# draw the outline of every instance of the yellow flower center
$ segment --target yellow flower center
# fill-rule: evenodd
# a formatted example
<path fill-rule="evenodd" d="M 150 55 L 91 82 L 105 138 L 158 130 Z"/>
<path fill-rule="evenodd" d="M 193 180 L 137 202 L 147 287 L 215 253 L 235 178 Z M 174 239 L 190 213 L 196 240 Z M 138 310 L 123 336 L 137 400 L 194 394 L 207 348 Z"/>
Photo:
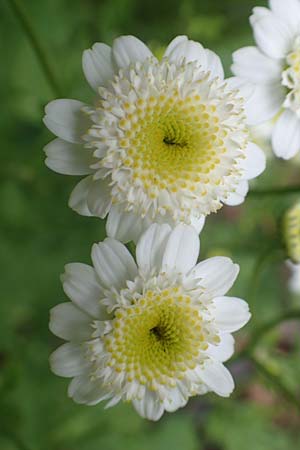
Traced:
<path fill-rule="evenodd" d="M 117 372 L 125 374 L 127 382 L 136 381 L 140 384 L 147 385 L 148 389 L 156 390 L 158 384 L 162 385 L 173 386 L 176 379 L 182 379 L 186 370 L 195 368 L 199 363 L 200 352 L 208 348 L 207 339 L 218 342 L 218 336 L 209 336 L 201 315 L 196 307 L 192 305 L 190 297 L 181 293 L 178 287 L 163 290 L 159 293 L 150 290 L 130 307 L 118 309 L 115 314 L 115 318 L 112 323 L 113 330 L 103 338 L 106 350 L 111 356 L 110 360 L 108 365 Z"/>
<path fill-rule="evenodd" d="M 196 94 L 187 97 L 184 101 L 180 98 L 179 93 L 175 91 L 171 97 L 161 96 L 157 99 L 153 97 L 149 99 L 147 105 L 152 104 L 150 108 L 141 104 L 134 117 L 130 114 L 120 121 L 120 126 L 125 129 L 125 137 L 121 143 L 122 147 L 128 149 L 123 158 L 123 165 L 132 170 L 133 179 L 140 182 L 151 197 L 156 197 L 161 189 L 168 189 L 173 193 L 185 187 L 193 192 L 195 183 L 205 183 L 209 180 L 208 175 L 220 162 L 220 154 L 227 153 L 223 139 L 228 133 L 220 127 L 219 119 L 214 105 L 205 105 L 201 100 L 200 95 Z M 219 184 L 220 178 L 216 177 L 215 183 Z"/>

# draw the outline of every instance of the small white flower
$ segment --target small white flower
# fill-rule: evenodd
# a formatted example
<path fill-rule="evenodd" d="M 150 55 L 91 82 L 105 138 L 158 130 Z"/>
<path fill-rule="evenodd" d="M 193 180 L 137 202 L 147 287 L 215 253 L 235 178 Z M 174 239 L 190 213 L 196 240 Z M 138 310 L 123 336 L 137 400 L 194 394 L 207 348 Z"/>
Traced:
<path fill-rule="evenodd" d="M 219 209 L 223 203 L 233 205 L 242 203 L 248 190 L 248 180 L 260 174 L 265 169 L 265 159 L 261 150 L 254 144 L 249 142 L 248 130 L 244 112 L 244 89 L 233 79 L 225 81 L 222 65 L 217 55 L 183 36 L 176 37 L 169 45 L 162 60 L 158 61 L 142 42 L 131 36 L 115 39 L 112 48 L 99 43 L 83 53 L 83 70 L 88 81 L 96 92 L 94 106 L 88 106 L 76 100 L 56 100 L 46 105 L 45 125 L 59 137 L 45 147 L 47 166 L 60 173 L 75 175 L 88 175 L 75 188 L 71 195 L 70 206 L 80 214 L 97 216 L 103 218 L 109 213 L 107 224 L 107 234 L 122 241 L 137 240 L 142 231 L 152 223 L 169 223 L 172 227 L 181 222 L 193 225 L 197 231 L 201 230 L 206 215 Z"/>
<path fill-rule="evenodd" d="M 233 62 L 232 70 L 234 74 L 248 82 L 252 83 L 253 94 L 247 105 L 246 110 L 250 124 L 255 125 L 271 119 L 275 119 L 272 134 L 272 147 L 276 156 L 286 159 L 293 158 L 300 149 L 300 0 L 269 0 L 270 9 L 259 7 L 254 8 L 250 21 L 253 29 L 255 39 L 258 47 L 249 47 L 241 48 L 233 54 Z"/>
<path fill-rule="evenodd" d="M 136 249 L 136 262 L 123 244 L 110 237 L 92 247 L 93 267 L 81 263 L 68 264 L 62 277 L 64 290 L 72 302 L 60 304 L 51 310 L 50 328 L 53 333 L 68 342 L 57 349 L 50 358 L 52 370 L 58 375 L 73 378 L 69 386 L 68 392 L 75 402 L 92 405 L 104 400 L 108 400 L 107 408 L 121 401 L 130 401 L 141 416 L 153 420 L 158 420 L 165 411 L 174 411 L 186 404 L 190 396 L 199 395 L 212 391 L 223 397 L 229 396 L 235 386 L 230 373 L 222 363 L 232 356 L 234 343 L 231 333 L 239 329 L 249 320 L 250 316 L 247 303 L 238 298 L 224 296 L 236 279 L 240 268 L 227 257 L 213 257 L 197 264 L 199 249 L 199 239 L 193 227 L 181 224 L 172 230 L 169 225 L 154 224 L 141 236 Z"/>

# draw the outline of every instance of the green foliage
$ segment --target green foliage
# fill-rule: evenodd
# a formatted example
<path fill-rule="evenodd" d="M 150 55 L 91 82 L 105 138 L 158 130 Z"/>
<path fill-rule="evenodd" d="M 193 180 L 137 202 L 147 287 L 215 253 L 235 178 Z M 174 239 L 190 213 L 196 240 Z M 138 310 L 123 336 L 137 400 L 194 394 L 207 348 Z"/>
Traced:
<path fill-rule="evenodd" d="M 48 310 L 64 298 L 58 277 L 65 263 L 73 261 L 89 262 L 90 245 L 104 237 L 104 225 L 100 220 L 80 217 L 67 208 L 68 195 L 76 180 L 52 173 L 44 165 L 42 148 L 52 137 L 41 122 L 44 105 L 55 97 L 31 46 L 7 0 L 0 3 L 0 45 L 1 57 L 0 84 L 1 105 L 0 126 L 1 131 L 0 240 L 1 297 L 0 308 L 0 448 L 4 450 L 91 450 L 103 448 L 107 450 L 143 450 L 171 448 L 175 450 L 235 450 L 239 448 L 261 450 L 297 449 L 300 443 L 294 427 L 295 413 L 290 411 L 291 419 L 285 426 L 282 419 L 290 408 L 283 400 L 281 404 L 268 382 L 255 371 L 243 368 L 236 374 L 237 392 L 232 399 L 217 400 L 212 396 L 196 399 L 185 410 L 165 417 L 157 424 L 146 423 L 135 414 L 129 405 L 121 405 L 105 412 L 102 405 L 86 407 L 73 404 L 66 394 L 67 382 L 51 374 L 48 365 L 48 354 L 61 343 L 48 332 Z M 119 34 L 135 34 L 146 41 L 157 51 L 176 35 L 186 33 L 220 53 L 229 72 L 232 51 L 241 46 L 251 44 L 251 34 L 247 19 L 253 5 L 266 3 L 252 0 L 144 0 L 72 0 L 21 1 L 52 67 L 64 96 L 88 100 L 92 95 L 81 72 L 81 52 L 96 41 L 109 42 Z M 253 279 L 253 271 L 259 262 L 258 255 L 278 246 L 278 223 L 283 212 L 295 197 L 263 198 L 249 197 L 243 207 L 228 209 L 210 218 L 202 236 L 202 257 L 213 254 L 228 254 L 241 265 L 241 273 L 233 294 L 248 299 L 254 319 L 240 336 L 240 343 L 261 323 L 291 306 L 299 306 L 299 298 L 291 299 L 286 290 L 286 278 L 280 262 L 272 260 L 262 266 L 257 277 Z M 300 369 L 297 353 L 299 343 L 287 354 L 272 350 L 278 347 L 279 333 L 277 329 L 259 344 L 259 354 L 293 391 L 299 390 L 298 384 Z M 268 169 L 258 182 L 260 187 L 289 183 L 298 177 L 298 168 L 289 163 L 270 162 Z M 265 385 L 273 400 L 262 406 L 259 399 L 250 399 L 248 392 L 252 384 Z"/>

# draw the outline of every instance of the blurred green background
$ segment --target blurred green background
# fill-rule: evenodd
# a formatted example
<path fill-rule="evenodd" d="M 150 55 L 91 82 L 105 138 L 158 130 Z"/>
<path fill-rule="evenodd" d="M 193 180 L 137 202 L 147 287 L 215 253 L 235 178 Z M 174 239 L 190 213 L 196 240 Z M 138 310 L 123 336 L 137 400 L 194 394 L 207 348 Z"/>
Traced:
<path fill-rule="evenodd" d="M 53 138 L 41 122 L 44 105 L 58 95 L 48 81 L 23 27 L 12 6 L 13 1 L 0 0 L 0 48 L 1 56 L 0 79 L 1 113 L 0 258 L 1 274 L 0 328 L 0 450 L 122 450 L 148 450 L 152 449 L 193 450 L 292 450 L 300 447 L 300 420 L 297 405 L 299 397 L 300 362 L 299 355 L 300 343 L 299 322 L 289 321 L 267 333 L 258 341 L 252 360 L 241 356 L 228 364 L 234 375 L 237 387 L 231 399 L 221 399 L 211 394 L 191 400 L 186 408 L 171 415 L 166 414 L 159 423 L 149 423 L 139 418 L 129 405 L 120 405 L 104 412 L 102 404 L 92 407 L 75 405 L 66 395 L 68 381 L 53 375 L 48 368 L 48 356 L 61 342 L 48 332 L 48 310 L 65 298 L 58 278 L 66 262 L 88 262 L 91 244 L 104 238 L 104 225 L 99 219 L 79 217 L 67 207 L 68 196 L 76 179 L 53 173 L 44 166 L 42 147 Z M 228 74 L 232 51 L 244 45 L 251 45 L 252 39 L 248 18 L 253 6 L 264 6 L 265 2 L 250 0 L 18 0 L 54 72 L 62 96 L 87 101 L 93 97 L 81 71 L 81 53 L 97 41 L 109 43 L 120 34 L 134 34 L 149 44 L 157 52 L 178 34 L 187 34 L 221 55 Z M 275 251 L 280 243 L 278 228 L 282 212 L 297 199 L 297 195 L 273 197 L 250 195 L 242 207 L 224 209 L 217 215 L 210 217 L 202 234 L 202 258 L 215 254 L 227 254 L 241 265 L 241 273 L 232 294 L 248 299 L 253 316 L 251 323 L 237 337 L 237 350 L 246 346 L 264 323 L 291 309 L 300 309 L 300 297 L 289 295 L 282 253 Z M 294 162 L 283 163 L 269 158 L 267 170 L 254 187 L 289 185 L 300 181 L 299 168 Z"/>

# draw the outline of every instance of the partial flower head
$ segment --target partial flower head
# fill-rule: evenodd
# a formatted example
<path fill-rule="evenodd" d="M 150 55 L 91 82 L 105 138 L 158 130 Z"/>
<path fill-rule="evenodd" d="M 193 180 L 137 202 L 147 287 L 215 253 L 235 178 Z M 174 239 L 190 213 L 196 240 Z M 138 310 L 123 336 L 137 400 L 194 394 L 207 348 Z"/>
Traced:
<path fill-rule="evenodd" d="M 272 133 L 272 145 L 275 155 L 284 159 L 291 159 L 300 149 L 300 0 L 269 0 L 270 9 L 263 7 L 255 7 L 249 21 L 252 26 L 257 47 L 249 47 L 241 48 L 233 54 L 233 62 L 232 70 L 234 74 L 252 84 L 253 94 L 248 103 L 246 110 L 250 123 L 254 125 L 273 119 L 274 123 Z"/>
<path fill-rule="evenodd" d="M 75 100 L 56 100 L 46 105 L 45 125 L 59 137 L 46 146 L 46 164 L 56 172 L 73 175 L 88 175 L 75 188 L 71 195 L 70 206 L 80 214 L 97 216 L 103 218 L 108 214 L 107 234 L 122 241 L 137 240 L 141 233 L 152 223 L 169 223 L 172 227 L 181 222 L 193 225 L 198 232 L 202 229 L 205 216 L 216 211 L 224 204 L 234 205 L 243 202 L 248 189 L 248 179 L 254 178 L 264 170 L 265 160 L 262 151 L 254 144 L 249 142 L 247 122 L 244 112 L 245 102 L 243 88 L 233 79 L 225 81 L 221 62 L 216 54 L 184 36 L 177 37 L 168 46 L 162 60 L 157 60 L 148 48 L 135 37 L 125 36 L 114 40 L 112 48 L 99 42 L 83 53 L 83 70 L 88 81 L 95 92 L 94 104 L 90 106 Z"/>
<path fill-rule="evenodd" d="M 282 224 L 283 226 L 283 238 L 288 258 L 295 264 L 300 264 L 300 202 L 298 201 L 284 213 Z"/>
<path fill-rule="evenodd" d="M 137 412 L 143 417 L 157 421 L 165 411 L 172 412 L 185 405 L 190 397 L 212 391 L 221 396 L 228 397 L 234 388 L 232 376 L 222 363 L 233 355 L 234 341 L 231 333 L 239 329 L 249 320 L 250 316 L 247 303 L 238 298 L 224 296 L 236 279 L 239 267 L 226 257 L 213 257 L 197 264 L 199 249 L 199 238 L 193 227 L 181 224 L 172 230 L 169 225 L 154 224 L 141 236 L 136 249 L 136 262 L 123 243 L 109 237 L 92 248 L 93 267 L 81 263 L 68 264 L 62 277 L 64 291 L 72 302 L 62 303 L 51 310 L 50 329 L 57 336 L 68 341 L 52 354 L 50 360 L 52 369 L 57 375 L 73 378 L 68 389 L 69 396 L 77 403 L 94 405 L 103 400 L 108 401 L 107 407 L 113 406 L 121 400 L 132 403 Z"/>

